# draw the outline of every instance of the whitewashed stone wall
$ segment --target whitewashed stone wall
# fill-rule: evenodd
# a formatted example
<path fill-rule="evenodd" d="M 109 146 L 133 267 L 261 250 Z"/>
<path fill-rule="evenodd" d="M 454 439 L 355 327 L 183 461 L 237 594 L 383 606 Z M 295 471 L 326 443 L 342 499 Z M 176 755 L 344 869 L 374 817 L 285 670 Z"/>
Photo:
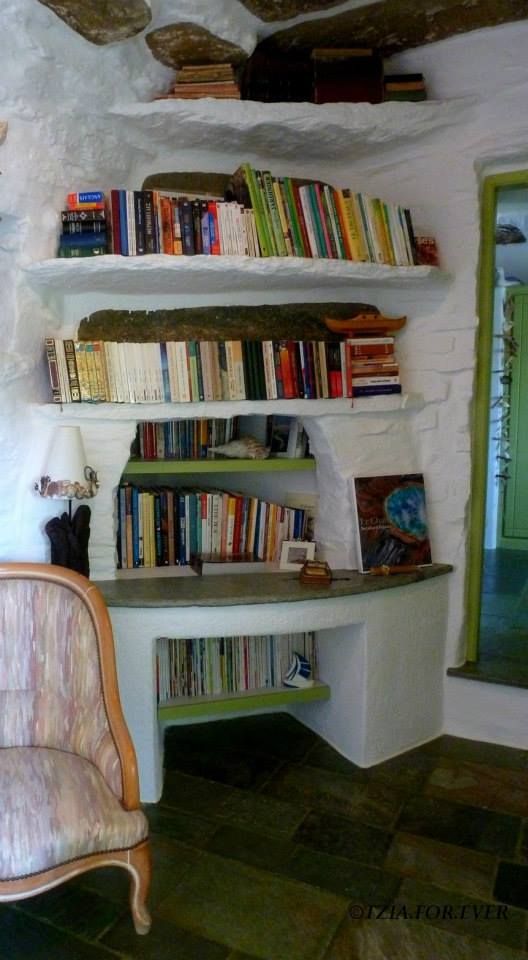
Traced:
<path fill-rule="evenodd" d="M 0 281 L 0 331 L 3 346 L 0 355 L 0 558 L 45 560 L 48 546 L 42 528 L 51 510 L 32 493 L 32 481 L 38 475 L 52 426 L 28 408 L 49 396 L 42 363 L 42 340 L 46 333 L 73 330 L 79 318 L 99 304 L 97 297 L 69 298 L 64 306 L 33 293 L 23 269 L 28 263 L 55 255 L 58 213 L 69 190 L 103 187 L 138 187 L 147 172 L 192 169 L 231 171 L 245 158 L 281 174 L 319 177 L 410 206 L 418 227 L 437 236 L 444 268 L 453 273 L 454 283 L 446 290 L 429 293 L 351 288 L 339 298 L 366 300 L 391 313 L 407 312 L 410 320 L 398 342 L 405 389 L 424 393 L 426 408 L 405 418 L 325 418 L 311 425 L 315 445 L 327 454 L 318 477 L 331 492 L 324 507 L 322 536 L 331 546 L 346 547 L 349 541 L 348 479 L 357 472 L 423 469 L 427 481 L 434 559 L 456 565 L 449 584 L 450 596 L 445 662 L 450 665 L 463 660 L 463 603 L 470 480 L 470 423 L 475 351 L 477 270 L 479 235 L 479 182 L 485 171 L 528 168 L 527 59 L 528 23 L 480 31 L 399 56 L 389 63 L 391 70 L 423 70 L 431 98 L 465 98 L 460 120 L 409 142 L 358 151 L 350 150 L 325 165 L 311 155 L 283 158 L 276 144 L 267 154 L 262 142 L 254 156 L 234 156 L 225 143 L 193 151 L 180 150 L 177 134 L 164 143 L 163 137 L 142 134 L 141 125 L 120 121 L 110 112 L 116 105 L 147 100 L 166 85 L 171 73 L 151 59 L 141 38 L 105 48 L 92 46 L 61 23 L 49 10 L 32 0 L 4 0 L 0 17 L 0 119 L 9 121 L 8 137 L 0 149 Z M 117 455 L 124 457 L 127 438 L 120 438 L 118 450 L 90 428 L 85 436 L 88 456 L 103 475 L 115 473 Z M 110 489 L 103 490 L 93 504 L 94 528 L 92 547 L 96 564 L 102 541 L 98 530 L 109 536 Z M 248 293 L 240 302 L 273 302 L 273 291 L 263 296 Z M 226 294 L 216 302 L 231 302 Z"/>

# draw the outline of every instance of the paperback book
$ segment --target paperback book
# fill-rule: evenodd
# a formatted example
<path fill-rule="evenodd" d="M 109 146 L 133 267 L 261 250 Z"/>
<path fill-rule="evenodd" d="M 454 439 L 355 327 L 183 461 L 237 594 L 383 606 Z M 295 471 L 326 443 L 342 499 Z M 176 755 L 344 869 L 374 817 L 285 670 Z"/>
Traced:
<path fill-rule="evenodd" d="M 431 563 L 431 552 L 427 520 L 424 476 L 420 473 L 383 476 L 355 477 L 352 481 L 353 502 L 355 510 L 358 566 L 361 573 L 365 573 L 376 567 L 386 565 L 390 567 L 423 565 Z"/>

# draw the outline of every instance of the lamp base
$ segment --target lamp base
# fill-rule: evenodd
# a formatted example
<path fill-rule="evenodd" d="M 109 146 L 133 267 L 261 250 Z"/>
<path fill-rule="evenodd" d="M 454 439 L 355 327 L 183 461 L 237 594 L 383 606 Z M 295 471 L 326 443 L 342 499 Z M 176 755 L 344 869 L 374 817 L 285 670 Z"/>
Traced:
<path fill-rule="evenodd" d="M 71 569 L 89 578 L 89 569 L 88 546 L 90 531 L 90 522 L 91 510 L 86 504 L 78 507 L 72 519 L 71 516 L 71 501 L 70 504 L 70 516 L 66 513 L 47 522 L 45 529 L 51 544 L 51 563 Z"/>

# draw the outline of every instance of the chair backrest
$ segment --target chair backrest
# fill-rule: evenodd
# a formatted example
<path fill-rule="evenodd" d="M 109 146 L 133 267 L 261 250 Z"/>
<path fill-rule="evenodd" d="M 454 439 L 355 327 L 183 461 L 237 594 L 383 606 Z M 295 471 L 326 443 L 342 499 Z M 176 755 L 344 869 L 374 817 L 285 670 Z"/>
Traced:
<path fill-rule="evenodd" d="M 0 564 L 0 747 L 31 746 L 54 748 L 78 754 L 90 760 L 100 769 L 113 792 L 129 806 L 135 806 L 134 774 L 137 782 L 134 751 L 123 719 L 118 695 L 111 625 L 101 594 L 87 579 L 73 572 L 57 566 L 34 564 Z M 123 760 L 132 762 L 134 775 L 127 786 Z"/>

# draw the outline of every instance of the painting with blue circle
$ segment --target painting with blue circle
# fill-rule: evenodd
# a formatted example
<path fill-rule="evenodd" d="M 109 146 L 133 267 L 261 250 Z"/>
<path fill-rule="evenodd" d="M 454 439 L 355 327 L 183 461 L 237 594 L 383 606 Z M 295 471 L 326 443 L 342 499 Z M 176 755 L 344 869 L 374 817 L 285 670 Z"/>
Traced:
<path fill-rule="evenodd" d="M 431 553 L 427 520 L 424 479 L 422 474 L 397 474 L 399 475 L 354 478 L 353 485 L 358 534 L 358 567 L 363 572 L 367 572 L 370 568 L 385 565 L 392 566 L 419 565 L 431 563 Z"/>

